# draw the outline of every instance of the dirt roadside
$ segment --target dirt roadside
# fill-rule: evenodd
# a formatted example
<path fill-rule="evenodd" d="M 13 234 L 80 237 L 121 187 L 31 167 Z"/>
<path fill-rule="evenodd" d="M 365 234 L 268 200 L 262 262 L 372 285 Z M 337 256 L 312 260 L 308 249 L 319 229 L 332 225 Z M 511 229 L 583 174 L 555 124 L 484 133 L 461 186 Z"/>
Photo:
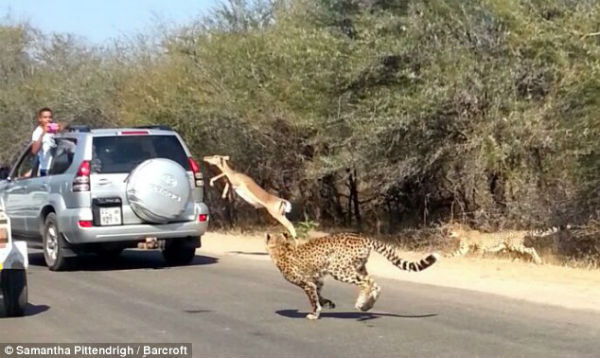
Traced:
<path fill-rule="evenodd" d="M 485 292 L 538 303 L 554 305 L 575 309 L 600 310 L 600 270 L 589 270 L 550 265 L 536 265 L 529 263 L 508 260 L 470 257 L 464 258 L 443 258 L 440 262 L 423 272 L 413 273 L 399 270 L 378 253 L 373 253 L 367 266 L 369 271 L 376 279 L 380 277 Z M 245 259 L 270 261 L 264 246 L 264 236 L 260 234 L 250 234 L 209 232 L 203 238 L 203 246 L 199 251 L 219 256 L 228 256 L 237 255 Z M 399 251 L 405 259 L 416 259 L 421 257 L 423 253 Z M 323 233 L 314 233 L 318 236 Z"/>

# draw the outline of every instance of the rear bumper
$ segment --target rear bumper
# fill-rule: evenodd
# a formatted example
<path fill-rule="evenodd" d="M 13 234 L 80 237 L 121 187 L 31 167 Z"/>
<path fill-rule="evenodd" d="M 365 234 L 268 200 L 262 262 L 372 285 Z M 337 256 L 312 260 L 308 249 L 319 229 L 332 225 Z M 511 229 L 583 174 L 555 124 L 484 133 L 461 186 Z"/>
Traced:
<path fill-rule="evenodd" d="M 200 237 L 206 232 L 208 225 L 208 219 L 202 223 L 197 219 L 200 214 L 208 214 L 208 208 L 203 204 L 197 204 L 195 220 L 165 224 L 142 224 L 111 226 L 82 228 L 78 224 L 78 220 L 89 220 L 89 218 L 82 214 L 80 210 L 77 210 L 70 215 L 61 215 L 59 218 L 59 229 L 65 237 L 66 241 L 70 244 L 80 244 L 133 241 L 140 241 L 147 237 L 155 237 L 159 239 L 164 239 L 188 237 Z"/>

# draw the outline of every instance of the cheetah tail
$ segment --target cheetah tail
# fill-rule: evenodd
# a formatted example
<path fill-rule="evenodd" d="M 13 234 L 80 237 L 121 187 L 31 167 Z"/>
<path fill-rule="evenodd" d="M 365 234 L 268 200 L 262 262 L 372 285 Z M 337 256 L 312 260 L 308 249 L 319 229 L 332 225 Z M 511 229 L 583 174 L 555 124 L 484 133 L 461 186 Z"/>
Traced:
<path fill-rule="evenodd" d="M 425 269 L 434 264 L 439 259 L 439 255 L 437 253 L 433 253 L 428 255 L 424 258 L 418 261 L 408 261 L 401 258 L 396 254 L 394 246 L 372 240 L 371 245 L 373 249 L 381 254 L 385 257 L 396 266 L 402 270 L 411 271 L 420 271 Z"/>

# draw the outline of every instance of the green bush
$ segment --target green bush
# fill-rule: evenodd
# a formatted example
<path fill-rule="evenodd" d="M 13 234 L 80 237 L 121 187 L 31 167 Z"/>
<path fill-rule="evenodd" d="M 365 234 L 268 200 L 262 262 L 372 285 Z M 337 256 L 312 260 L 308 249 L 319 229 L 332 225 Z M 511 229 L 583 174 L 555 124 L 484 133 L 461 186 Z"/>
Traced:
<path fill-rule="evenodd" d="M 0 73 L 5 83 L 0 90 L 1 125 L 10 129 L 0 147 L 0 158 L 6 162 L 28 141 L 37 107 L 48 105 L 56 109 L 58 120 L 104 125 L 164 123 L 174 126 L 186 139 L 197 158 L 207 154 L 228 154 L 235 168 L 252 176 L 260 186 L 294 202 L 294 219 L 392 232 L 406 226 L 420 226 L 454 217 L 481 227 L 542 226 L 597 217 L 599 172 L 600 54 L 600 2 L 591 0 L 478 0 L 466 2 L 443 0 L 413 1 L 317 0 L 248 2 L 233 0 L 193 24 L 155 32 L 103 48 L 95 48 L 67 35 L 43 34 L 28 25 L 5 20 L 0 28 Z M 215 189 L 208 188 L 208 201 L 217 221 L 230 224 L 257 220 L 254 210 L 239 201 L 230 204 L 219 199 Z"/>

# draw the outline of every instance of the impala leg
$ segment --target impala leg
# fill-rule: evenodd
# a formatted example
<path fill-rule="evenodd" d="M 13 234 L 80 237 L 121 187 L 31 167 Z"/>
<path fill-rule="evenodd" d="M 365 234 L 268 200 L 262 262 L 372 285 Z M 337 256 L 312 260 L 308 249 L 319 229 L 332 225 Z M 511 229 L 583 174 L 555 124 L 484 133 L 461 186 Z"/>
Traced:
<path fill-rule="evenodd" d="M 211 187 L 214 186 L 214 181 L 215 181 L 224 176 L 226 175 L 223 173 L 220 174 L 210 179 L 209 184 Z"/>
<path fill-rule="evenodd" d="M 225 199 L 228 191 L 229 189 L 229 184 L 228 181 L 225 185 L 225 187 L 222 194 L 222 199 Z"/>
<path fill-rule="evenodd" d="M 271 209 L 268 210 L 268 211 L 270 215 L 283 225 L 290 233 L 294 239 L 298 236 L 297 235 L 294 227 L 292 223 L 286 218 L 284 214 L 281 214 L 277 211 L 275 211 Z"/>

